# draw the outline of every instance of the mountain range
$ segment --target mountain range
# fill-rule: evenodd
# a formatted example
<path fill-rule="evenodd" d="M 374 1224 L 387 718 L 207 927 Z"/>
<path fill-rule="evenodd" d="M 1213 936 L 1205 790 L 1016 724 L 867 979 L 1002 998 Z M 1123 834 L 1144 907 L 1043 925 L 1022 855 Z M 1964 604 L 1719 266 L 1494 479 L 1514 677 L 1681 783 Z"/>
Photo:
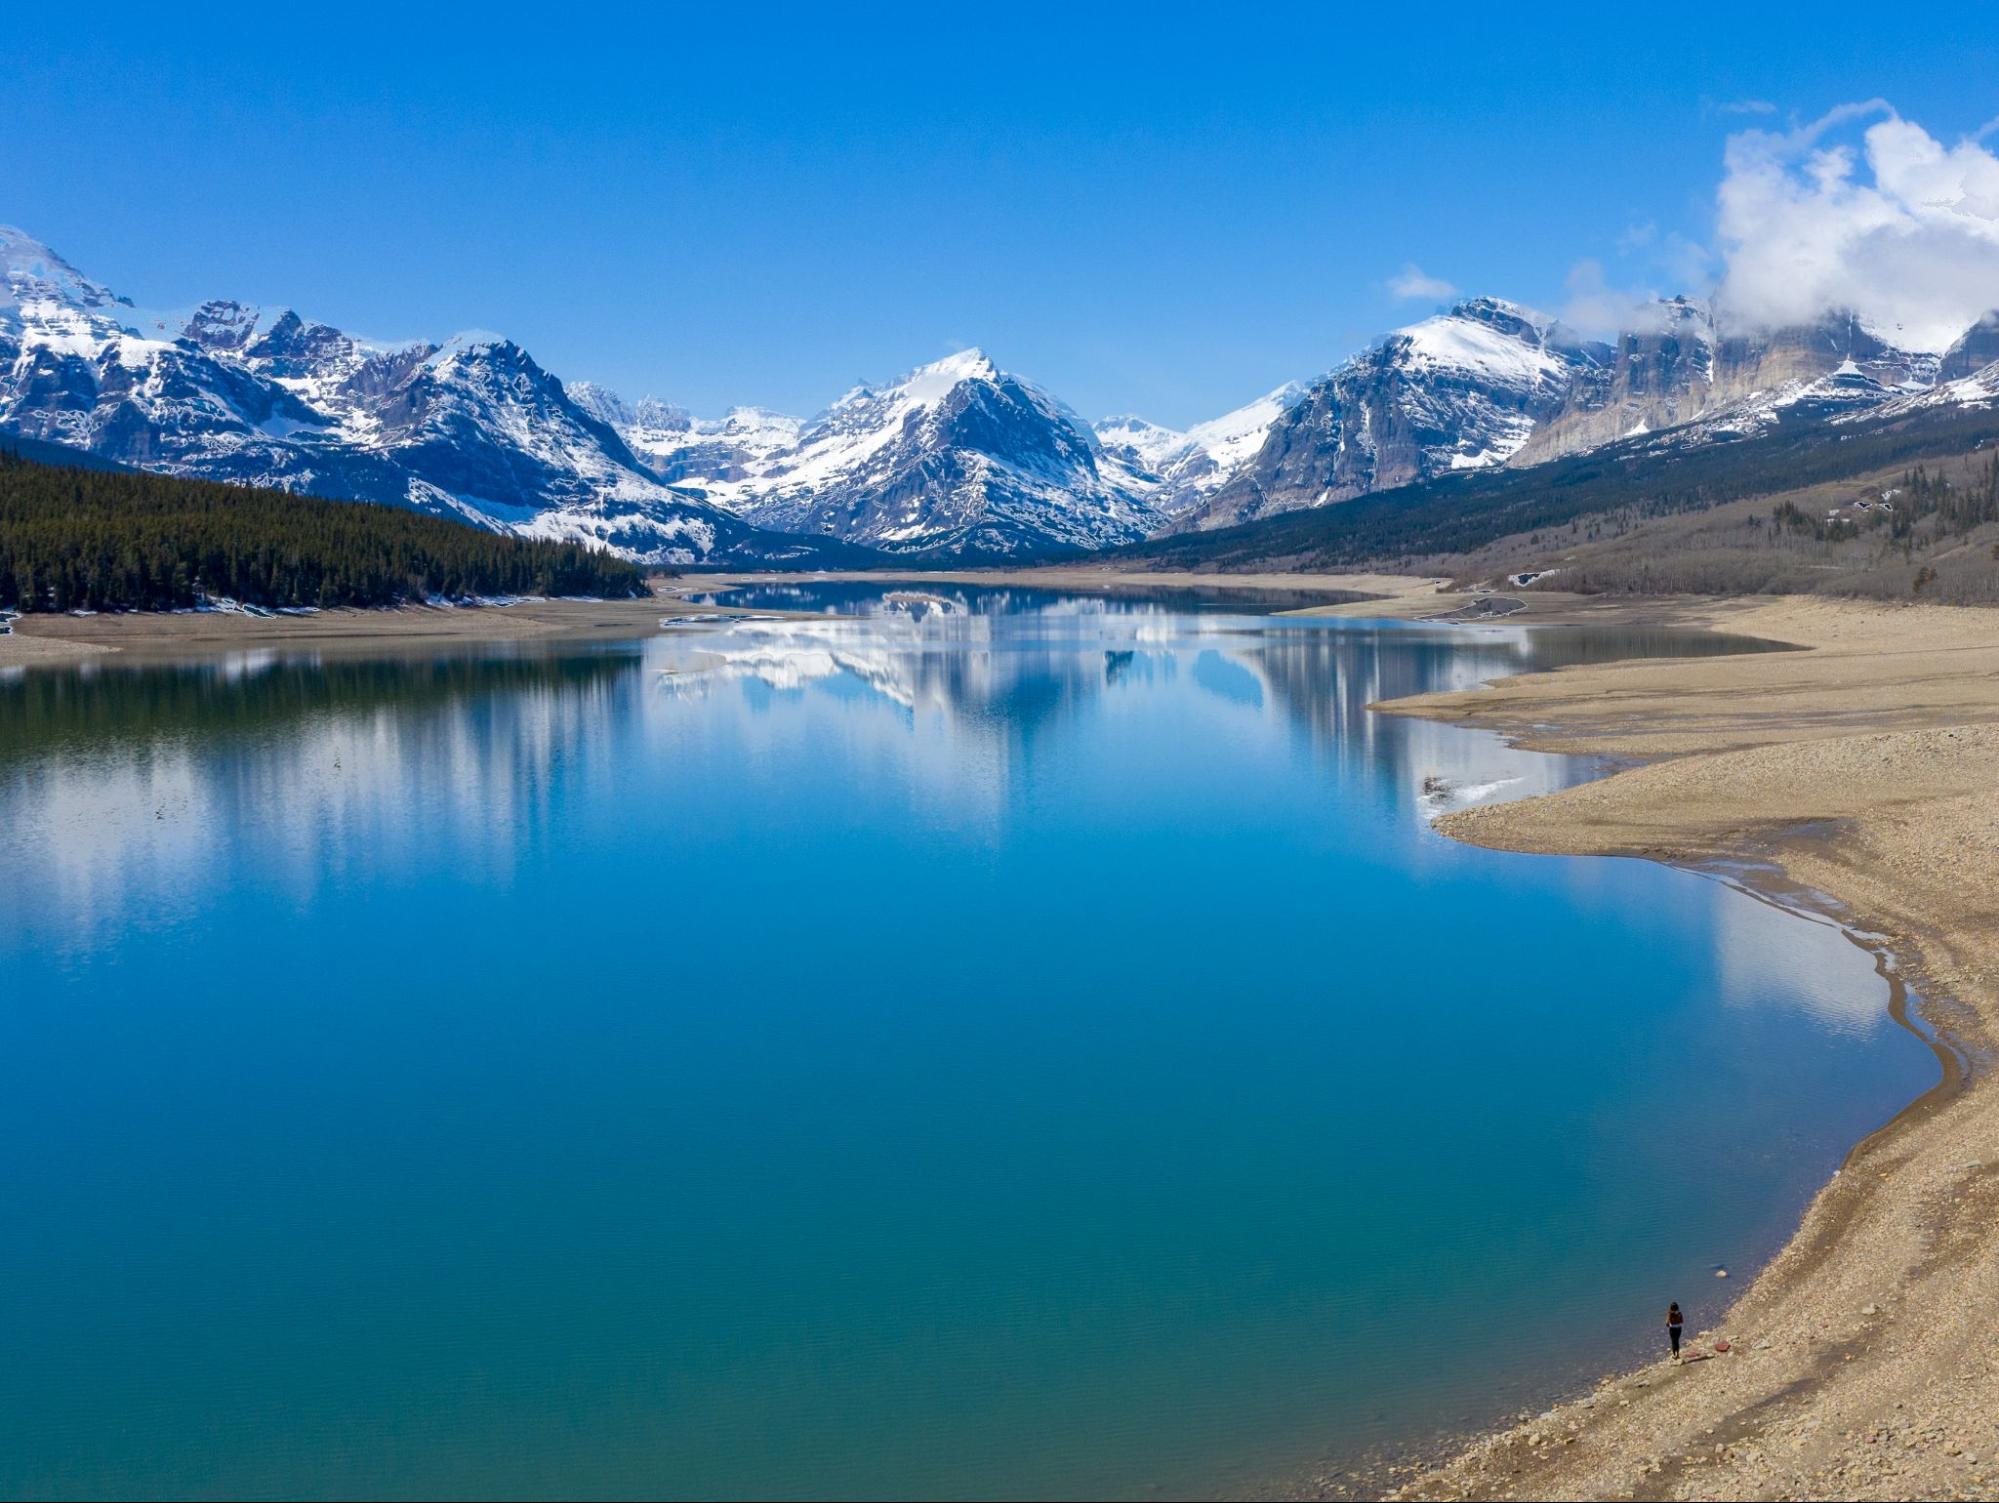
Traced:
<path fill-rule="evenodd" d="M 1128 414 L 1089 424 L 1051 394 L 970 349 L 881 385 L 856 387 L 810 420 L 745 406 L 708 420 L 652 396 L 631 402 L 598 385 L 560 380 L 514 342 L 485 333 L 386 346 L 297 315 L 218 299 L 181 314 L 142 311 L 19 230 L 0 229 L 0 432 L 133 467 L 417 509 L 524 536 L 598 543 L 642 562 L 665 565 L 1021 558 L 1087 552 L 1332 504 L 1463 472 L 1529 466 L 1633 440 L 1700 446 L 1751 437 L 1793 412 L 1827 419 L 1945 405 L 1986 406 L 1999 399 L 1999 313 L 1985 316 L 1942 354 L 1908 350 L 1848 314 L 1793 328 L 1740 332 L 1696 299 L 1660 300 L 1613 340 L 1587 340 L 1549 318 L 1498 298 L 1473 298 L 1391 334 L 1308 383 L 1288 383 L 1226 415 L 1179 432 Z"/>

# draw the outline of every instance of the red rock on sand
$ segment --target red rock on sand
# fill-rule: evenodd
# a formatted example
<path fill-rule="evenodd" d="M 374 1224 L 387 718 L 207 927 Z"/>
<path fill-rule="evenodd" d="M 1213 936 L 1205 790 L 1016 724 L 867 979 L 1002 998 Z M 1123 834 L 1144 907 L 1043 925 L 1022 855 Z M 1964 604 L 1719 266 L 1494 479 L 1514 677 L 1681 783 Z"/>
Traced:
<path fill-rule="evenodd" d="M 1718 1353 L 1726 1353 L 1732 1350 L 1732 1345 L 1727 1339 L 1717 1340 L 1714 1344 L 1714 1350 Z"/>

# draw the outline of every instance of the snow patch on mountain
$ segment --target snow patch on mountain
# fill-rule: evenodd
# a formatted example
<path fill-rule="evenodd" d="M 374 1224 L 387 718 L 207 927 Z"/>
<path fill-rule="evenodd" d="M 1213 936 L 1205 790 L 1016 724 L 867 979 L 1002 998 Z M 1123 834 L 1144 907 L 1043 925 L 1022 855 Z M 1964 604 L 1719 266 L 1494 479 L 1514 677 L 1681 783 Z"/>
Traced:
<path fill-rule="evenodd" d="M 1134 416 L 1108 417 L 1094 426 L 1106 454 L 1132 472 L 1138 485 L 1151 487 L 1150 500 L 1169 519 L 1190 510 L 1241 470 L 1259 452 L 1272 426 L 1301 398 L 1307 388 L 1293 381 L 1233 411 L 1180 432 Z"/>
<path fill-rule="evenodd" d="M 39 241 L 16 227 L 0 225 L 0 302 L 0 327 L 18 318 L 22 302 L 50 303 L 82 312 L 110 312 L 119 308 L 130 309 L 130 301 L 119 297 L 103 285 L 87 277 Z"/>
<path fill-rule="evenodd" d="M 1105 452 L 1140 472 L 1159 475 L 1191 449 L 1192 442 L 1188 433 L 1151 422 L 1135 415 L 1126 414 L 1104 418 L 1093 425 L 1093 430 Z"/>
<path fill-rule="evenodd" d="M 1527 390 L 1549 382 L 1566 381 L 1570 365 L 1547 348 L 1546 341 L 1552 323 L 1500 299 L 1479 299 L 1445 315 L 1439 315 L 1396 331 L 1389 343 L 1402 342 L 1395 356 L 1412 377 L 1428 373 L 1449 379 Z"/>
<path fill-rule="evenodd" d="M 1213 461 L 1219 474 L 1231 473 L 1258 451 L 1273 424 L 1303 396 L 1306 388 L 1303 383 L 1290 382 L 1223 416 L 1194 426 L 1187 433 L 1188 440 Z"/>

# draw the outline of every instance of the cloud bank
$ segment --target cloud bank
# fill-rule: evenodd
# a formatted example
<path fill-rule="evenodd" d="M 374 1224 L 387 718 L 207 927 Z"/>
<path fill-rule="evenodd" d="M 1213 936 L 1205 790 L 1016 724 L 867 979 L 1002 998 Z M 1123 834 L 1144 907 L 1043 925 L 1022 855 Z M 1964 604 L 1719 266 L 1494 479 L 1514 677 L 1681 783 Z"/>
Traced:
<path fill-rule="evenodd" d="M 1941 351 L 1987 311 L 1999 306 L 1999 158 L 1973 134 L 1948 147 L 1879 99 L 1842 107 L 1794 131 L 1745 130 L 1728 138 L 1718 202 L 1717 236 L 1723 268 L 1716 294 L 1717 312 L 1737 326 L 1764 327 L 1810 321 L 1833 309 L 1852 309 L 1880 333 L 1907 348 Z M 1857 145 L 1835 137 L 1870 118 Z"/>
<path fill-rule="evenodd" d="M 1444 301 L 1456 296 L 1459 289 L 1449 281 L 1428 275 L 1413 263 L 1406 263 L 1401 272 L 1388 280 L 1387 288 L 1398 299 Z"/>

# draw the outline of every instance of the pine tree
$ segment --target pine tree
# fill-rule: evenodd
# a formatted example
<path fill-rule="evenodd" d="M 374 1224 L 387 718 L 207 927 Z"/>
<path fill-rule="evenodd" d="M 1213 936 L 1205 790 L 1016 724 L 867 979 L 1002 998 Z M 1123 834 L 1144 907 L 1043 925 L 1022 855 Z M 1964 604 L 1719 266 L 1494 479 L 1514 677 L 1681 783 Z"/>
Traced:
<path fill-rule="evenodd" d="M 260 606 L 383 606 L 440 596 L 517 594 L 631 597 L 645 594 L 640 568 L 601 549 L 500 536 L 461 523 L 372 504 L 320 500 L 277 491 L 138 473 L 55 468 L 0 451 L 0 606 L 26 611 L 181 609 L 220 596 Z"/>

